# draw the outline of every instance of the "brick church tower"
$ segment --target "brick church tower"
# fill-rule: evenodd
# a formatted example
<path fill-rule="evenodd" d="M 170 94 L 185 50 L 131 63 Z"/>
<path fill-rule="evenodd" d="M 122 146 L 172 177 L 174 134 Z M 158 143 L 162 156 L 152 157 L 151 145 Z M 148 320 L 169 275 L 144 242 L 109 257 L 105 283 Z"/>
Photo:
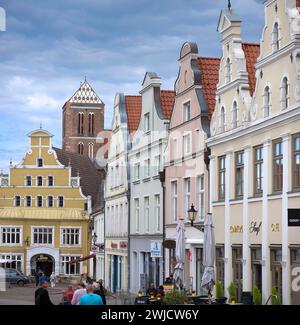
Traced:
<path fill-rule="evenodd" d="M 78 153 L 87 156 L 92 160 L 94 160 L 100 147 L 103 145 L 99 140 L 99 133 L 104 131 L 104 109 L 105 105 L 90 85 L 85 78 L 85 80 L 73 96 L 64 104 L 63 108 L 62 131 L 62 142 L 63 150 Z"/>

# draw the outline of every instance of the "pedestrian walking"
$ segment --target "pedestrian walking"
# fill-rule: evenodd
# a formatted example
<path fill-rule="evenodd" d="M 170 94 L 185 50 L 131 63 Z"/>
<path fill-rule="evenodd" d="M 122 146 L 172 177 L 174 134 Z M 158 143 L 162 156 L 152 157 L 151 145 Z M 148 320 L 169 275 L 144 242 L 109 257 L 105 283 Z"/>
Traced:
<path fill-rule="evenodd" d="M 81 297 L 79 305 L 103 305 L 103 303 L 102 298 L 98 295 L 94 293 L 96 289 L 93 285 L 88 285 L 87 288 L 87 293 Z"/>
<path fill-rule="evenodd" d="M 49 281 L 45 280 L 41 282 L 40 281 L 39 287 L 35 292 L 35 305 L 40 306 L 46 306 L 53 305 L 53 303 L 51 302 L 47 288 L 49 287 Z"/>
<path fill-rule="evenodd" d="M 107 292 L 103 285 L 103 281 L 102 279 L 98 281 L 99 291 L 99 293 L 98 293 L 102 299 L 104 305 L 108 304 L 107 303 L 106 300 L 106 296 Z"/>
<path fill-rule="evenodd" d="M 75 290 L 71 303 L 73 305 L 79 305 L 81 297 L 87 293 L 84 283 L 79 283 L 77 287 L 77 290 Z"/>
<path fill-rule="evenodd" d="M 54 272 L 52 272 L 52 274 L 50 276 L 50 280 L 51 288 L 54 288 L 56 284 L 56 276 Z"/>

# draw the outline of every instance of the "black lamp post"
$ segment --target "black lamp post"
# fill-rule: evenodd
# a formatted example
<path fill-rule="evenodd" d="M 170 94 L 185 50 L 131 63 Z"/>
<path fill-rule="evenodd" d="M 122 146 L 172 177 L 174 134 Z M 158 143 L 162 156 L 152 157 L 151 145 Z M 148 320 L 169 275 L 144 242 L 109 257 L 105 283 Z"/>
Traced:
<path fill-rule="evenodd" d="M 94 253 L 93 260 L 93 279 L 96 280 L 96 256 Z M 94 246 L 96 245 L 97 239 L 98 237 L 96 233 L 94 232 L 92 236 L 92 241 Z"/>
<path fill-rule="evenodd" d="M 188 212 L 188 218 L 191 223 L 191 226 L 197 229 L 202 232 L 204 232 L 204 226 L 202 225 L 198 225 L 194 224 L 195 219 L 196 221 L 197 213 L 197 209 L 196 211 L 193 204 L 192 204 L 190 209 L 186 212 Z"/>

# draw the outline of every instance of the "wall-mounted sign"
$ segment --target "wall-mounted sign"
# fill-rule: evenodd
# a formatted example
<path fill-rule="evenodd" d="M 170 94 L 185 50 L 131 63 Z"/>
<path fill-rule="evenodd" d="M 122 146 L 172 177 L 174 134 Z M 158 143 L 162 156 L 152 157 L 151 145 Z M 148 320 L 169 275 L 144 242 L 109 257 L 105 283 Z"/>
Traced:
<path fill-rule="evenodd" d="M 280 224 L 278 223 L 274 224 L 271 224 L 271 231 L 274 232 L 279 232 L 280 230 Z"/>
<path fill-rule="evenodd" d="M 158 258 L 162 257 L 161 251 L 161 247 L 162 245 L 161 241 L 151 241 L 151 258 Z"/>
<path fill-rule="evenodd" d="M 243 226 L 241 225 L 232 225 L 234 226 L 230 226 L 230 233 L 243 233 Z"/>
<path fill-rule="evenodd" d="M 119 246 L 121 250 L 122 249 L 126 249 L 127 247 L 127 243 L 125 242 L 120 242 Z"/>
<path fill-rule="evenodd" d="M 117 249 L 118 248 L 118 244 L 117 243 L 113 243 L 112 241 L 111 246 L 112 249 Z"/>
<path fill-rule="evenodd" d="M 99 248 L 95 245 L 92 245 L 91 247 L 91 251 L 97 251 L 98 249 Z"/>
<path fill-rule="evenodd" d="M 300 209 L 288 209 L 288 226 L 291 227 L 300 227 Z"/>
<path fill-rule="evenodd" d="M 262 222 L 259 223 L 255 221 L 254 221 L 250 223 L 249 232 L 251 233 L 255 233 L 256 235 L 256 237 L 259 233 L 261 229 L 262 223 Z"/>

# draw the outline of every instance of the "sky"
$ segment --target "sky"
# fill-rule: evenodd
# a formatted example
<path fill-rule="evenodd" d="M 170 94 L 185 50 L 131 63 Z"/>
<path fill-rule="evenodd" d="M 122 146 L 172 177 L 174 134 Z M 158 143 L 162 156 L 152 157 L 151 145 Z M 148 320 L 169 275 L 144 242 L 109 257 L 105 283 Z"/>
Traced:
<path fill-rule="evenodd" d="M 39 128 L 40 124 L 54 135 L 53 141 L 55 146 L 61 147 L 61 108 L 79 87 L 85 77 L 105 104 L 105 126 L 110 129 L 112 117 L 114 96 L 118 92 L 133 95 L 139 93 L 145 72 L 150 71 L 156 72 L 161 78 L 163 89 L 173 89 L 178 72 L 178 60 L 181 47 L 185 41 L 197 42 L 200 56 L 221 56 L 220 36 L 216 30 L 220 11 L 227 6 L 227 0 L 60 0 L 0 0 L 0 6 L 6 10 L 6 31 L 0 33 L 0 170 L 7 171 L 10 159 L 15 163 L 19 162 L 28 148 L 27 134 L 31 131 Z M 231 0 L 232 7 L 243 22 L 242 27 L 243 41 L 259 42 L 264 22 L 264 8 L 261 0 Z"/>

